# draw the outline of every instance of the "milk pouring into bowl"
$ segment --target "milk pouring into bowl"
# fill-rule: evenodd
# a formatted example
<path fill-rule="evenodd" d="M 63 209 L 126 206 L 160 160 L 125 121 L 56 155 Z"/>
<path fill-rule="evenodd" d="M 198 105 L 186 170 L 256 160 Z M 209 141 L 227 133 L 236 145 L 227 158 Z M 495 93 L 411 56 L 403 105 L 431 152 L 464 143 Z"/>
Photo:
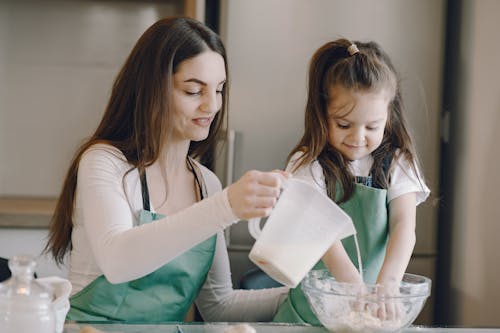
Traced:
<path fill-rule="evenodd" d="M 336 204 L 327 196 L 306 182 L 293 178 L 284 182 L 283 189 L 278 201 L 261 231 L 260 226 L 260 219 L 250 219 L 248 225 L 249 231 L 256 241 L 249 254 L 249 259 L 275 280 L 287 286 L 296 287 L 335 241 L 355 234 L 356 230 L 350 217 Z"/>

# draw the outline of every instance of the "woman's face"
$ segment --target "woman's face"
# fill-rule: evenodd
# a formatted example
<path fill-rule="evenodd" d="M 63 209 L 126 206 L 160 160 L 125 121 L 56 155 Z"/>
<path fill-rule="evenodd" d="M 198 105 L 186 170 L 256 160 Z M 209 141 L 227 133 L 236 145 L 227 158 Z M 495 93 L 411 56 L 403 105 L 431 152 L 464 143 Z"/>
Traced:
<path fill-rule="evenodd" d="M 359 160 L 371 154 L 382 143 L 385 128 L 387 121 L 389 104 L 391 96 L 386 90 L 376 91 L 357 91 L 349 90 L 339 86 L 333 86 L 329 92 L 329 96 L 333 96 L 329 102 L 327 111 L 329 127 L 329 143 L 346 158 L 350 160 Z"/>
<path fill-rule="evenodd" d="M 210 126 L 216 114 L 222 108 L 222 90 L 226 80 L 225 64 L 224 59 L 220 54 L 212 51 L 206 51 L 196 56 L 180 63 L 173 77 L 173 88 L 174 138 L 180 140 L 200 141 L 206 139 L 209 133 Z"/>

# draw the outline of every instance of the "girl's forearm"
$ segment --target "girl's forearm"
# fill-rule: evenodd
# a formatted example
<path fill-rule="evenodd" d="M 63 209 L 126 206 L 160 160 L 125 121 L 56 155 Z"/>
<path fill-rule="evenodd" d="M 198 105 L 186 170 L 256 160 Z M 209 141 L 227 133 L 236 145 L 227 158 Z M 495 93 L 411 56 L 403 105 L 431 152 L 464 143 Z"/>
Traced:
<path fill-rule="evenodd" d="M 394 230 L 391 231 L 386 251 L 386 255 L 380 272 L 377 279 L 377 283 L 388 285 L 387 284 L 399 283 L 402 279 L 407 267 L 413 251 L 416 239 L 414 228 L 411 228 L 402 223 L 399 223 L 394 226 Z"/>
<path fill-rule="evenodd" d="M 355 266 L 350 259 L 342 244 L 340 240 L 338 240 L 332 246 L 325 254 L 322 259 L 324 263 L 329 270 L 332 275 L 339 281 L 343 282 L 362 283 L 361 275 Z"/>

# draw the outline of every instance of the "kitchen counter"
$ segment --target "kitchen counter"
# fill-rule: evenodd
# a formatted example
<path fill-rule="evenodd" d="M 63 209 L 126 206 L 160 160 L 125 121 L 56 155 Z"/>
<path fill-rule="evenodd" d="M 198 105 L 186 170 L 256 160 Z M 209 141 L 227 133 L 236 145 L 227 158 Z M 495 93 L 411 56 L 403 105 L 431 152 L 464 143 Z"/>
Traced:
<path fill-rule="evenodd" d="M 178 324 L 146 325 L 101 324 L 76 324 L 66 323 L 64 329 L 64 333 L 79 333 L 82 328 L 86 326 L 90 326 L 103 332 L 124 333 L 222 333 L 230 326 L 236 324 L 232 323 Z M 250 323 L 250 325 L 256 329 L 257 333 L 327 333 L 327 329 L 316 327 L 293 325 L 282 325 L 266 323 Z M 500 328 L 496 329 L 462 328 L 444 328 L 422 327 L 411 327 L 403 331 L 403 333 L 500 333 Z"/>

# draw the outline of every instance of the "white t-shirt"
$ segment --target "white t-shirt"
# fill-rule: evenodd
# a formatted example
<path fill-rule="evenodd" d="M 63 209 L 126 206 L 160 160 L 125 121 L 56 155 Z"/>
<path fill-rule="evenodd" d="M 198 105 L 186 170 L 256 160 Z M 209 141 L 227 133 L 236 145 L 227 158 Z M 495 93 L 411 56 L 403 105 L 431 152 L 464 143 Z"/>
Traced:
<path fill-rule="evenodd" d="M 80 160 L 73 218 L 72 245 L 69 276 L 73 286 L 72 294 L 77 293 L 102 274 L 112 283 L 121 283 L 142 277 L 154 271 L 187 250 L 217 233 L 217 240 L 214 259 L 206 280 L 196 300 L 197 305 L 204 319 L 210 321 L 266 321 L 271 320 L 277 308 L 286 295 L 288 288 L 276 288 L 264 290 L 233 290 L 230 269 L 223 229 L 238 220 L 231 210 L 227 197 L 227 191 L 221 189 L 220 180 L 208 169 L 197 162 L 206 186 L 208 198 L 163 219 L 138 226 L 138 216 L 143 207 L 139 172 L 135 169 L 124 176 L 131 166 L 119 150 L 109 145 L 97 144 L 87 150 Z"/>
<path fill-rule="evenodd" d="M 417 174 L 407 160 L 401 155 L 397 159 L 393 168 L 391 169 L 390 180 L 387 191 L 388 198 L 388 202 L 402 195 L 415 192 L 417 205 L 425 201 L 431 192 L 420 175 L 419 170 L 415 167 Z M 298 169 L 293 171 L 295 164 L 300 156 L 302 156 L 302 152 L 297 152 L 292 157 L 287 166 L 286 171 L 293 172 L 293 176 L 306 181 L 312 184 L 323 193 L 326 194 L 326 185 L 322 167 L 317 160 L 309 165 L 302 166 Z M 370 171 L 373 164 L 373 157 L 370 155 L 362 159 L 353 161 L 349 164 L 350 170 L 354 176 L 360 176 L 365 177 L 369 176 Z"/>

